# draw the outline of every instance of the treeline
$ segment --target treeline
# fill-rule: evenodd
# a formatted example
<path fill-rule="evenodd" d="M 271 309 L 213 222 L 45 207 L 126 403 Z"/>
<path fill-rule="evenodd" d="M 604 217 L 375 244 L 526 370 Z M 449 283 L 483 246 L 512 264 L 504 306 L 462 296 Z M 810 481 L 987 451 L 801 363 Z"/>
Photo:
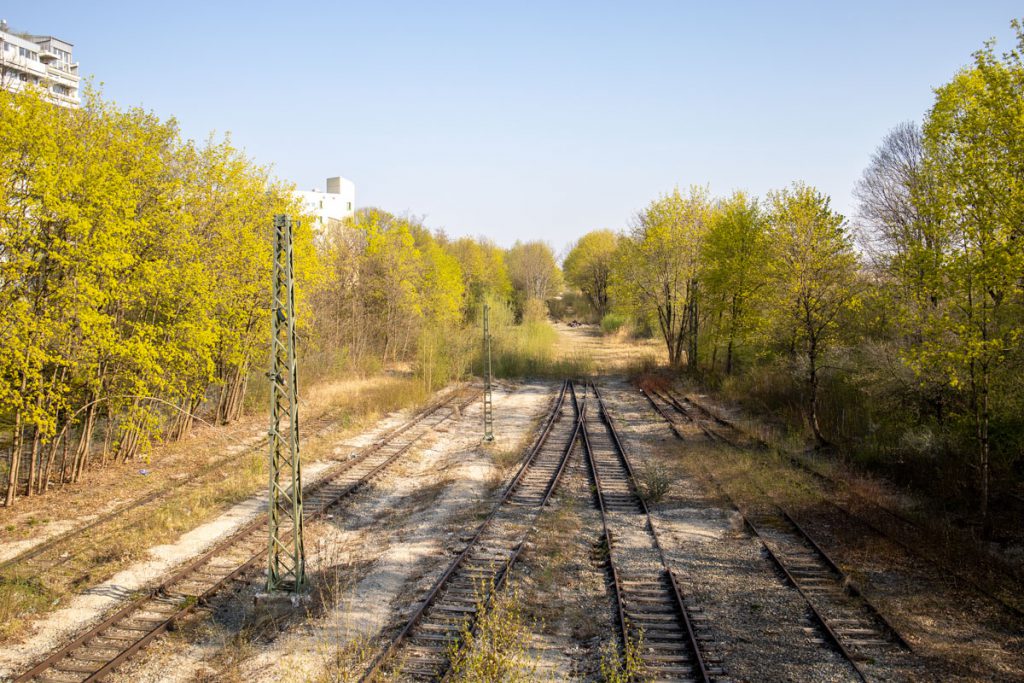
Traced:
<path fill-rule="evenodd" d="M 223 425 L 241 416 L 247 395 L 263 388 L 268 349 L 273 214 L 286 213 L 300 217 L 295 239 L 302 368 L 320 365 L 329 373 L 376 371 L 396 363 L 408 365 L 430 390 L 465 373 L 480 348 L 476 327 L 482 302 L 490 301 L 507 325 L 543 310 L 542 299 L 558 291 L 559 274 L 551 248 L 539 243 L 517 244 L 506 251 L 484 240 L 450 240 L 416 222 L 375 209 L 360 210 L 355 218 L 313 234 L 290 190 L 224 139 L 198 144 L 181 136 L 176 124 L 139 109 L 120 110 L 90 91 L 79 110 L 49 104 L 44 93 L 31 89 L 20 93 L 0 91 L 0 300 L 4 322 L 0 330 L 0 417 L 5 455 L 0 461 L 5 504 L 78 479 L 91 467 L 145 457 L 155 440 L 180 440 L 198 419 Z"/>
<path fill-rule="evenodd" d="M 419 221 L 372 208 L 358 211 L 354 218 L 328 227 L 322 236 L 320 247 L 328 277 L 313 295 L 316 312 L 316 338 L 326 351 L 334 368 L 374 372 L 394 362 L 409 362 L 429 392 L 467 373 L 480 352 L 480 313 L 485 302 L 491 304 L 496 337 L 516 322 L 545 320 L 545 300 L 560 291 L 561 277 L 552 249 L 542 242 L 518 243 L 506 250 L 487 240 L 465 237 L 452 240 L 442 233 L 429 231 Z"/>
<path fill-rule="evenodd" d="M 53 106 L 36 90 L 20 93 L 0 92 L 0 303 L 4 323 L 0 331 L 0 416 L 10 421 L 5 500 L 44 491 L 54 482 L 76 481 L 90 464 L 99 422 L 104 423 L 100 461 L 138 458 L 158 430 L 173 440 L 186 433 L 201 402 L 212 396 L 216 421 L 225 423 L 239 416 L 251 365 L 266 354 L 269 252 L 268 215 L 295 210 L 287 190 L 225 140 L 197 144 L 182 139 L 176 124 L 138 109 L 119 110 L 90 92 L 80 110 Z M 297 268 L 307 278 L 314 259 L 310 234 L 299 231 L 296 248 Z M 169 405 L 174 419 L 164 424 Z"/>
<path fill-rule="evenodd" d="M 1000 57 L 989 44 L 975 55 L 974 63 L 936 91 L 936 100 L 921 126 L 906 123 L 895 128 L 881 144 L 857 189 L 860 216 L 852 224 L 831 207 L 828 196 L 800 182 L 758 200 L 741 192 L 716 200 L 703 187 L 664 195 L 642 210 L 627 233 L 596 232 L 581 238 L 565 260 L 566 277 L 606 320 L 625 317 L 663 339 L 671 364 L 718 384 L 764 409 L 780 412 L 793 405 L 792 422 L 802 423 L 818 447 L 836 445 L 928 485 L 946 498 L 974 499 L 980 519 L 987 521 L 993 480 L 1005 491 L 1019 478 L 1024 430 L 1020 369 L 1024 354 L 1024 163 L 1024 38 L 1017 23 L 1018 48 Z"/>

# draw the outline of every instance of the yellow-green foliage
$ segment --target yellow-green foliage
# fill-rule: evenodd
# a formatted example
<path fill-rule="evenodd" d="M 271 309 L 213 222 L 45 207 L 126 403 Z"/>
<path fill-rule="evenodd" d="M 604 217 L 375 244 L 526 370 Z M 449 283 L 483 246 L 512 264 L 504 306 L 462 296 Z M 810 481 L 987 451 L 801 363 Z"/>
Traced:
<path fill-rule="evenodd" d="M 642 630 L 634 637 L 627 637 L 624 652 L 619 648 L 616 642 L 608 640 L 602 648 L 599 669 L 600 678 L 603 683 L 633 683 L 644 680 L 645 667 L 641 657 L 644 637 Z"/>
<path fill-rule="evenodd" d="M 273 213 L 297 211 L 287 190 L 225 140 L 198 145 L 180 138 L 177 124 L 140 109 L 119 110 L 88 90 L 80 110 L 52 106 L 42 93 L 31 89 L 18 93 L 0 91 L 0 307 L 5 323 L 0 330 L 0 414 L 14 416 L 16 448 L 23 432 L 37 433 L 44 444 L 71 423 L 88 422 L 99 408 L 116 418 L 123 455 L 138 453 L 154 426 L 155 399 L 186 404 L 203 397 L 212 383 L 241 384 L 252 357 L 265 354 L 264 331 L 269 325 L 269 223 Z M 295 258 L 301 292 L 316 270 L 310 231 L 301 229 L 296 233 Z"/>
<path fill-rule="evenodd" d="M 492 339 L 492 369 L 496 377 L 551 377 L 582 376 L 592 370 L 588 360 L 583 358 L 564 358 L 559 356 L 557 351 L 558 333 L 547 319 L 531 316 L 518 325 L 514 323 L 514 311 L 509 303 L 495 301 L 491 303 L 490 316 Z"/>
<path fill-rule="evenodd" d="M 619 236 L 611 230 L 598 230 L 586 234 L 577 241 L 564 260 L 563 268 L 566 281 L 580 290 L 588 300 L 600 320 L 608 313 L 610 305 L 609 287 L 612 269 L 618 245 Z"/>
<path fill-rule="evenodd" d="M 450 662 L 450 680 L 461 683 L 526 683 L 536 680 L 536 663 L 528 651 L 533 626 L 523 614 L 521 597 L 516 586 L 496 593 L 492 580 L 478 587 L 476 620 L 465 622 L 456 641 L 449 645 L 446 652 Z"/>

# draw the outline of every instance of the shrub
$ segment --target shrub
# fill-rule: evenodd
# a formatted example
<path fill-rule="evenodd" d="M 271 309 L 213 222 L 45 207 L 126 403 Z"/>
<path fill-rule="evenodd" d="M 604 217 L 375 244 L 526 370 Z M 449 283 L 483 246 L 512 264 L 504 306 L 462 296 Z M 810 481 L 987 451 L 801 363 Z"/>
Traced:
<path fill-rule="evenodd" d="M 601 327 L 604 333 L 609 334 L 615 334 L 626 324 L 626 316 L 620 313 L 611 312 L 605 315 L 600 322 Z"/>
<path fill-rule="evenodd" d="M 523 615 L 521 595 L 516 587 L 496 592 L 492 579 L 477 586 L 477 609 L 475 623 L 468 620 L 464 622 L 457 639 L 448 646 L 447 652 L 450 662 L 449 679 L 459 683 L 489 683 L 497 680 L 506 683 L 523 683 L 536 680 L 536 663 L 527 652 L 534 625 Z"/>
<path fill-rule="evenodd" d="M 640 494 L 648 504 L 656 504 L 665 498 L 673 483 L 671 475 L 665 467 L 659 464 L 650 464 L 637 473 L 637 484 Z"/>

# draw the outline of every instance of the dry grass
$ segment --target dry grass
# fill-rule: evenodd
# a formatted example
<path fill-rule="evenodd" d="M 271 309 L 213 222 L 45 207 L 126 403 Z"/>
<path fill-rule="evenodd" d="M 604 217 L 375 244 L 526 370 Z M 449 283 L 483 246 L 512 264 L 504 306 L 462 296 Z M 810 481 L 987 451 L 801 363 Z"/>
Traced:
<path fill-rule="evenodd" d="M 37 617 L 56 608 L 62 598 L 97 584 L 145 555 L 148 548 L 175 540 L 181 534 L 217 517 L 230 507 L 249 498 L 266 486 L 267 458 L 264 448 L 257 447 L 244 452 L 229 467 L 211 472 L 189 486 L 179 488 L 155 507 L 144 506 L 95 529 L 77 543 L 81 548 L 67 547 L 72 556 L 53 568 L 28 578 L 17 566 L 9 568 L 0 578 L 0 642 L 9 640 L 19 632 L 24 620 Z M 331 457 L 333 443 L 364 428 L 389 411 L 425 402 L 426 395 L 417 380 L 391 377 L 374 380 L 339 381 L 322 385 L 310 391 L 307 411 L 313 415 L 331 413 L 343 432 L 324 435 L 306 433 L 303 437 L 303 462 L 313 462 Z M 221 456 L 215 448 L 205 451 L 210 459 Z M 30 516 L 21 523 L 29 527 L 33 526 L 35 518 Z M 203 445 L 192 443 L 194 449 L 203 450 Z"/>

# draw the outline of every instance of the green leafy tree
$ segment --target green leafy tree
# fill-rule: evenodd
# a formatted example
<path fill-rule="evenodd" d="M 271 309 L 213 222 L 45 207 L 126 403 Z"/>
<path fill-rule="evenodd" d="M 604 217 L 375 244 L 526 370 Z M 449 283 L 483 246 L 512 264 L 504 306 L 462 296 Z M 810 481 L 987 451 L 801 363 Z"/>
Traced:
<path fill-rule="evenodd" d="M 452 242 L 445 247 L 459 262 L 463 277 L 466 294 L 465 313 L 467 319 L 471 319 L 479 309 L 483 301 L 489 296 L 502 300 L 511 300 L 513 289 L 503 250 L 489 240 L 464 237 Z"/>
<path fill-rule="evenodd" d="M 618 235 L 610 230 L 598 230 L 586 234 L 576 242 L 564 260 L 563 269 L 566 281 L 581 291 L 587 299 L 599 318 L 603 318 L 610 310 L 609 286 L 613 264 L 618 245 Z"/>
<path fill-rule="evenodd" d="M 514 292 L 514 297 L 521 316 L 529 310 L 541 310 L 546 299 L 559 293 L 562 283 L 562 275 L 550 246 L 543 242 L 517 242 L 504 255 Z"/>
<path fill-rule="evenodd" d="M 829 443 L 821 430 L 819 418 L 819 397 L 824 361 L 831 347 L 840 339 L 842 315 L 857 304 L 858 288 L 857 275 L 858 263 L 844 217 L 831 209 L 829 198 L 812 187 L 798 183 L 790 188 L 771 193 L 768 198 L 768 235 L 773 252 L 767 266 L 772 297 L 768 302 L 770 320 L 779 335 L 790 347 L 796 360 L 800 360 L 806 388 L 806 405 L 807 417 L 818 445 L 823 447 Z"/>
<path fill-rule="evenodd" d="M 756 300 L 765 283 L 764 263 L 768 253 L 766 223 L 757 201 L 742 192 L 735 192 L 732 196 L 719 202 L 706 238 L 702 256 L 703 270 L 701 278 L 705 285 L 705 297 L 708 303 L 710 317 L 714 322 L 715 337 L 724 336 L 726 349 L 725 371 L 728 375 L 733 373 L 736 343 L 750 335 L 756 310 Z M 718 348 L 717 342 L 713 351 L 711 364 L 714 369 Z"/>
<path fill-rule="evenodd" d="M 945 257 L 929 285 L 946 296 L 939 314 L 931 317 L 922 343 L 910 353 L 916 368 L 925 373 L 937 369 L 948 376 L 951 386 L 964 396 L 975 434 L 980 516 L 987 522 L 989 505 L 991 433 L 994 382 L 1015 361 L 1024 329 L 1021 288 L 1024 259 L 1021 246 L 1024 205 L 1024 32 L 1016 21 L 1017 48 L 998 57 L 991 42 L 975 54 L 974 64 L 936 91 L 936 100 L 924 126 L 928 191 L 925 204 L 934 222 L 939 222 L 946 244 Z"/>
<path fill-rule="evenodd" d="M 684 358 L 692 371 L 697 368 L 698 302 L 698 278 L 701 268 L 701 254 L 712 216 L 712 207 L 708 192 L 705 188 L 693 187 L 685 198 L 677 189 L 653 202 L 639 214 L 628 236 L 620 242 L 613 271 L 612 294 L 638 317 L 654 318 L 667 348 L 670 365 L 681 368 Z"/>

